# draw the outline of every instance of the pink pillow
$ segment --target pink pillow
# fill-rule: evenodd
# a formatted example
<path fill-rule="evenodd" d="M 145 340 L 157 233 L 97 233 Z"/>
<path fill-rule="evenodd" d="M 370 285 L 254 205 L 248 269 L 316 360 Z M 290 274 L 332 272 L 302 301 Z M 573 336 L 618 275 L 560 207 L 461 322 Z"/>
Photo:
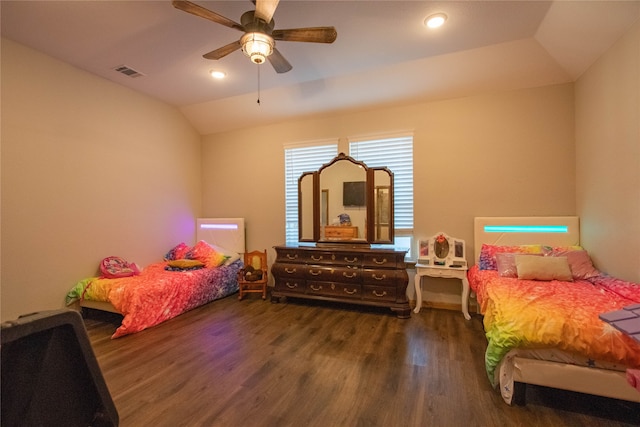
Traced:
<path fill-rule="evenodd" d="M 187 254 L 190 249 L 183 241 L 170 250 L 164 255 L 163 259 L 166 261 L 185 259 Z"/>
<path fill-rule="evenodd" d="M 518 278 L 518 275 L 516 264 L 515 253 L 496 253 L 496 261 L 498 274 L 502 277 Z M 542 256 L 542 254 L 528 254 L 531 256 Z"/>
<path fill-rule="evenodd" d="M 201 240 L 186 254 L 185 258 L 200 261 L 205 264 L 206 267 L 211 268 L 217 267 L 221 265 L 225 262 L 226 258 L 224 254 L 218 252 L 205 241 Z"/>
<path fill-rule="evenodd" d="M 567 258 L 572 273 L 573 279 L 586 279 L 600 275 L 600 273 L 593 265 L 591 258 L 586 250 L 569 250 L 564 252 L 555 250 L 552 256 L 563 256 Z"/>

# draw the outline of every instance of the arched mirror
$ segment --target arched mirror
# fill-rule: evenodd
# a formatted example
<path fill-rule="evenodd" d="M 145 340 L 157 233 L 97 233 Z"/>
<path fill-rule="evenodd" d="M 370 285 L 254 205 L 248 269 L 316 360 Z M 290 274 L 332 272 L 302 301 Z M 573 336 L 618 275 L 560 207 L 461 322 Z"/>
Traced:
<path fill-rule="evenodd" d="M 324 165 L 317 171 L 304 173 L 299 180 L 299 240 L 310 242 L 361 243 L 365 244 L 370 243 L 388 244 L 393 242 L 393 173 L 386 168 L 368 168 L 365 164 L 341 153 L 330 162 Z"/>
<path fill-rule="evenodd" d="M 336 240 L 367 241 L 366 219 L 367 207 L 366 187 L 367 173 L 364 165 L 344 159 L 325 165 L 319 172 L 319 184 L 321 192 L 326 191 L 328 195 L 328 209 L 327 224 L 320 228 L 320 240 L 332 241 Z"/>

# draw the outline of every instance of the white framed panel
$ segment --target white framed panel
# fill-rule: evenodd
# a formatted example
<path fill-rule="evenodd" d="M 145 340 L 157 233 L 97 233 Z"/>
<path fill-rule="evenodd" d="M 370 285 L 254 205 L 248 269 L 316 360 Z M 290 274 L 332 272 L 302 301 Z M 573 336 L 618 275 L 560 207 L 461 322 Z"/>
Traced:
<path fill-rule="evenodd" d="M 541 217 L 474 217 L 474 256 L 477 261 L 483 244 L 500 245 L 512 245 L 541 244 L 551 246 L 571 246 L 580 244 L 579 216 L 565 216 Z"/>
<path fill-rule="evenodd" d="M 245 253 L 245 227 L 244 218 L 197 218 L 196 223 L 196 235 L 197 241 L 203 240 L 208 243 L 216 245 L 226 249 L 234 251 L 240 254 Z"/>

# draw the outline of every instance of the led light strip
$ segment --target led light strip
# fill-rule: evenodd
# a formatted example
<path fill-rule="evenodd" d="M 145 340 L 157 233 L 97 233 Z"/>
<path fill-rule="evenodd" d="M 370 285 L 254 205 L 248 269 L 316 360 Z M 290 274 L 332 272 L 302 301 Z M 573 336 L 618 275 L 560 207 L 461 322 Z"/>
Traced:
<path fill-rule="evenodd" d="M 568 233 L 568 226 L 562 225 L 484 225 L 484 232 L 491 233 Z"/>
<path fill-rule="evenodd" d="M 237 230 L 239 225 L 235 224 L 201 224 L 200 227 L 202 229 L 220 229 Z"/>

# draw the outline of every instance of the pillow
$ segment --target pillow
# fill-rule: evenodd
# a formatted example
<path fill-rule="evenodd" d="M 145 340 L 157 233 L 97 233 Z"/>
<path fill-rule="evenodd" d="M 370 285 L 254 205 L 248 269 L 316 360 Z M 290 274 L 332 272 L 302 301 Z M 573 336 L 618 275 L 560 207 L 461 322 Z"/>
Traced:
<path fill-rule="evenodd" d="M 496 253 L 496 262 L 498 273 L 501 277 L 505 277 L 516 278 L 518 277 L 515 258 L 516 254 L 514 253 Z M 544 254 L 530 254 L 529 256 L 541 256 Z M 522 256 L 526 256 L 528 255 L 520 255 Z"/>
<path fill-rule="evenodd" d="M 117 256 L 112 256 L 105 258 L 101 261 L 100 266 L 102 277 L 111 279 L 134 276 L 140 274 L 138 266 L 134 263 L 130 263 L 122 258 Z"/>
<path fill-rule="evenodd" d="M 185 256 L 185 258 L 194 260 L 198 260 L 202 262 L 205 266 L 209 268 L 213 268 L 217 267 L 221 265 L 225 262 L 226 258 L 222 253 L 218 252 L 205 241 L 201 240 L 194 247 L 189 250 Z"/>
<path fill-rule="evenodd" d="M 482 244 L 481 251 L 479 258 L 479 270 L 497 270 L 496 257 L 496 253 L 514 253 L 537 254 L 543 254 L 543 249 L 542 245 L 527 245 L 505 246 L 501 246 Z"/>
<path fill-rule="evenodd" d="M 581 246 L 577 245 L 571 246 L 558 246 L 554 247 L 548 246 L 543 246 L 545 256 L 564 256 L 566 253 L 574 251 L 585 250 Z"/>
<path fill-rule="evenodd" d="M 516 255 L 515 257 L 518 279 L 535 280 L 549 281 L 554 280 L 569 281 L 573 281 L 573 277 L 568 262 L 567 257 L 548 257 L 530 256 Z"/>
<path fill-rule="evenodd" d="M 593 277 L 599 276 L 600 272 L 594 267 L 591 259 L 587 251 L 582 249 L 578 250 L 573 249 L 563 252 L 555 251 L 553 257 L 562 256 L 567 258 L 572 275 L 574 279 L 587 279 Z"/>
<path fill-rule="evenodd" d="M 171 260 L 166 264 L 172 267 L 182 268 L 184 269 L 189 268 L 200 267 L 204 267 L 204 263 L 198 260 L 184 259 L 180 259 L 176 260 Z"/>
<path fill-rule="evenodd" d="M 212 248 L 221 253 L 225 256 L 226 260 L 225 259 L 224 264 L 225 266 L 229 265 L 242 257 L 241 256 L 240 254 L 232 250 L 230 250 L 214 244 L 209 244 Z"/>
<path fill-rule="evenodd" d="M 184 243 L 180 243 L 166 253 L 163 258 L 165 261 L 176 260 L 185 258 L 187 253 L 191 249 Z"/>

